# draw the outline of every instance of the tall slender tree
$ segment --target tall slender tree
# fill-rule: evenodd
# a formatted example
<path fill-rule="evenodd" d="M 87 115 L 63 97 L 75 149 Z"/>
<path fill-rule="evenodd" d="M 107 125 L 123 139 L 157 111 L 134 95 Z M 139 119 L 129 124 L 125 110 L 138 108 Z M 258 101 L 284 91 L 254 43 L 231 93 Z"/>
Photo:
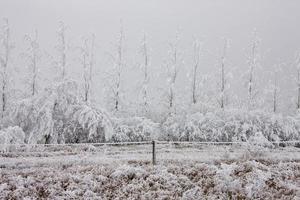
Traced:
<path fill-rule="evenodd" d="M 62 22 L 59 23 L 59 28 L 57 33 L 58 37 L 58 43 L 57 48 L 59 55 L 58 61 L 58 65 L 61 71 L 61 76 L 60 74 L 62 81 L 66 76 L 66 70 L 67 60 L 67 56 L 66 51 L 67 53 L 66 33 L 66 27 L 64 23 Z"/>
<path fill-rule="evenodd" d="M 35 34 L 32 38 L 30 35 L 25 35 L 25 40 L 28 44 L 28 46 L 25 53 L 24 54 L 28 62 L 28 66 L 30 71 L 30 85 L 31 95 L 34 96 L 37 92 L 37 86 L 38 68 L 38 62 L 40 58 L 40 52 L 38 40 L 38 33 L 36 29 Z"/>
<path fill-rule="evenodd" d="M 115 65 L 116 71 L 116 75 L 115 90 L 115 94 L 114 98 L 115 102 L 115 108 L 114 106 L 115 111 L 119 111 L 120 102 L 121 84 L 122 69 L 124 64 L 123 61 L 123 40 L 124 38 L 123 27 L 121 27 L 120 30 L 117 47 L 117 56 Z"/>
<path fill-rule="evenodd" d="M 107 73 L 106 78 L 105 76 L 106 81 L 105 83 L 106 87 L 105 90 L 109 93 L 105 96 L 108 96 L 108 103 L 111 108 L 114 112 L 118 112 L 120 111 L 122 92 L 123 87 L 122 83 L 124 66 L 125 66 L 124 57 L 124 32 L 123 27 L 121 22 L 120 30 L 117 36 L 116 43 L 114 46 L 114 52 L 110 54 L 109 52 L 109 55 L 112 60 L 112 69 L 110 69 L 105 73 Z"/>
<path fill-rule="evenodd" d="M 143 62 L 142 66 L 143 70 L 143 80 L 142 95 L 144 110 L 147 112 L 149 104 L 148 93 L 149 74 L 149 67 L 150 63 L 149 58 L 149 53 L 148 42 L 146 33 L 144 33 L 141 49 L 143 58 Z"/>
<path fill-rule="evenodd" d="M 223 109 L 225 108 L 225 104 L 226 94 L 225 95 L 226 89 L 226 84 L 227 84 L 225 68 L 226 61 L 226 57 L 228 46 L 228 40 L 226 39 L 224 39 L 224 43 L 223 50 L 221 58 L 221 72 L 220 95 L 220 105 L 221 109 Z"/>
<path fill-rule="evenodd" d="M 2 119 L 7 108 L 7 97 L 8 93 L 7 89 L 8 85 L 8 78 L 7 71 L 9 66 L 10 60 L 10 56 L 12 48 L 12 46 L 10 40 L 10 30 L 9 26 L 8 19 L 4 19 L 4 23 L 2 28 L 1 43 L 1 52 L 0 56 L 1 72 L 2 83 L 1 90 L 2 110 L 1 108 L 2 114 Z"/>
<path fill-rule="evenodd" d="M 169 44 L 169 59 L 167 63 L 168 75 L 168 79 L 167 77 L 168 83 L 168 94 L 167 99 L 168 103 L 168 107 L 171 113 L 173 109 L 174 111 L 175 105 L 176 94 L 175 91 L 175 86 L 178 75 L 179 68 L 182 63 L 179 47 L 179 35 L 177 31 L 175 38 L 175 40 Z"/>
<path fill-rule="evenodd" d="M 90 47 L 89 51 L 90 49 L 89 64 L 89 91 L 91 97 L 92 91 L 93 78 L 95 63 L 96 65 L 95 56 L 95 38 L 96 38 L 95 34 L 92 34 L 90 40 Z"/>
<path fill-rule="evenodd" d="M 275 69 L 274 71 L 273 86 L 273 112 L 276 113 L 278 109 L 278 90 L 279 92 L 278 83 L 278 69 Z"/>
<path fill-rule="evenodd" d="M 248 97 L 247 95 L 248 101 L 248 109 L 252 109 L 254 105 L 254 99 L 256 94 L 254 86 L 255 82 L 254 72 L 258 66 L 258 60 L 259 56 L 258 52 L 259 40 L 255 31 L 254 34 L 253 40 L 251 46 L 251 50 L 250 55 L 248 61 L 248 68 L 249 66 L 248 72 L 247 91 Z"/>
<path fill-rule="evenodd" d="M 297 102 L 296 107 L 297 105 L 297 110 L 300 110 L 300 53 L 298 53 L 296 59 L 296 66 L 297 82 Z"/>
<path fill-rule="evenodd" d="M 83 66 L 83 70 L 84 88 L 84 101 L 86 102 L 88 101 L 89 93 L 89 85 L 90 87 L 89 80 L 89 66 L 88 59 L 89 55 L 88 44 L 88 39 L 84 39 L 84 43 L 82 48 L 81 49 L 82 59 L 81 61 Z"/>
<path fill-rule="evenodd" d="M 199 79 L 198 72 L 199 65 L 201 54 L 201 50 L 202 46 L 200 42 L 196 39 L 194 42 L 193 47 L 194 54 L 193 58 L 193 62 L 192 79 L 192 103 L 195 104 L 196 104 L 198 100 L 197 97 L 197 86 L 199 82 L 198 77 Z"/>
<path fill-rule="evenodd" d="M 84 39 L 83 46 L 80 48 L 81 52 L 81 58 L 82 56 L 81 62 L 83 67 L 84 73 L 83 72 L 84 86 L 84 101 L 88 102 L 91 100 L 92 86 L 93 69 L 95 61 L 94 60 L 94 48 L 95 36 L 93 35 L 89 38 Z"/>

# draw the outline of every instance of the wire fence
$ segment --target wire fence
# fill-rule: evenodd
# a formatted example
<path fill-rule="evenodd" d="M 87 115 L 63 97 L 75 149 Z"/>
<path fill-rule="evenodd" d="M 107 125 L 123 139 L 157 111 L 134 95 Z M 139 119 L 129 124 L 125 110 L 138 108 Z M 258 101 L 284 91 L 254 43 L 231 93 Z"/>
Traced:
<path fill-rule="evenodd" d="M 40 157 L 57 157 L 83 155 L 89 155 L 94 158 L 108 158 L 118 160 L 118 159 L 127 158 L 146 159 L 150 161 L 155 165 L 157 163 L 157 159 L 162 160 L 175 159 L 173 158 L 184 159 L 193 159 L 217 157 L 222 158 L 227 156 L 227 154 L 242 155 L 245 151 L 251 147 L 256 151 L 263 152 L 268 152 L 268 154 L 281 154 L 281 152 L 289 152 L 290 157 L 294 157 L 294 154 L 300 155 L 300 140 L 290 141 L 268 142 L 267 144 L 263 142 L 250 143 L 246 142 L 199 142 L 177 141 L 153 141 L 131 142 L 109 143 L 83 143 L 61 144 L 16 144 L 0 145 L 0 157 L 5 158 L 17 158 Z"/>

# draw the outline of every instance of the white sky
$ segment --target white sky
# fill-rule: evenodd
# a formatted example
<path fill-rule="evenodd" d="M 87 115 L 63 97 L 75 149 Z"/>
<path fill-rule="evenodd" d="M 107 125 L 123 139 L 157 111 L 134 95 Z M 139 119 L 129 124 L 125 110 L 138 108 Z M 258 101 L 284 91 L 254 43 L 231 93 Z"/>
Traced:
<path fill-rule="evenodd" d="M 222 37 L 224 36 L 232 40 L 228 58 L 234 69 L 245 67 L 245 52 L 251 41 L 252 32 L 255 27 L 262 42 L 262 48 L 265 55 L 262 62 L 264 71 L 271 70 L 274 64 L 281 60 L 289 63 L 293 61 L 294 54 L 300 47 L 300 11 L 300 1 L 296 0 L 25 0 L 0 0 L 0 17 L 5 17 L 9 19 L 15 45 L 21 47 L 23 43 L 23 35 L 33 33 L 34 29 L 39 30 L 39 37 L 42 48 L 51 52 L 56 42 L 56 31 L 60 20 L 64 21 L 68 28 L 69 41 L 75 46 L 80 44 L 80 38 L 91 33 L 95 33 L 97 38 L 98 50 L 97 58 L 99 66 L 104 70 L 108 64 L 105 52 L 110 51 L 119 29 L 120 19 L 122 19 L 125 29 L 127 60 L 132 65 L 136 62 L 134 59 L 144 30 L 149 34 L 152 51 L 152 63 L 154 71 L 160 68 L 167 55 L 168 41 L 175 35 L 175 31 L 179 28 L 181 37 L 181 46 L 184 51 L 185 68 L 188 68 L 190 63 L 193 37 L 198 37 L 203 39 L 205 50 L 202 63 L 204 71 L 211 71 L 217 62 L 216 58 L 222 45 Z M 284 91 L 290 87 L 286 78 L 281 83 Z M 283 70 L 285 75 L 292 75 L 291 67 L 287 70 Z M 242 84 L 234 83 L 237 87 Z M 286 106 L 289 99 L 285 99 Z M 17 62 L 20 66 L 22 61 Z"/>

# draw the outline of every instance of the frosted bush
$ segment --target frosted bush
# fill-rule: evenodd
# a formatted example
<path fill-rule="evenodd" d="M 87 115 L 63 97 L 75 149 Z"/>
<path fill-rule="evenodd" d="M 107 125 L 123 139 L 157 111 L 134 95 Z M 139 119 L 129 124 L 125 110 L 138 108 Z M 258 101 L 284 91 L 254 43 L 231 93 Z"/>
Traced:
<path fill-rule="evenodd" d="M 252 136 L 249 137 L 248 142 L 250 144 L 254 146 L 269 147 L 273 147 L 274 145 L 266 138 L 264 136 L 261 132 L 258 132 L 256 133 Z"/>
<path fill-rule="evenodd" d="M 109 117 L 105 111 L 99 110 L 83 104 L 81 105 L 73 106 L 73 110 L 68 113 L 68 117 L 69 121 L 65 126 L 64 133 L 66 143 L 91 142 L 102 142 L 111 140 L 112 135 L 113 131 L 112 125 Z"/>
<path fill-rule="evenodd" d="M 185 135 L 183 129 L 184 131 L 183 124 L 184 120 L 181 116 L 172 115 L 168 117 L 167 118 L 164 123 L 163 121 L 162 128 L 162 134 L 160 137 L 161 139 L 171 141 L 178 141 L 182 139 L 180 138 L 186 138 L 186 133 Z"/>
<path fill-rule="evenodd" d="M 136 141 L 134 142 L 143 141 L 149 141 L 157 138 L 158 129 L 159 125 L 158 124 L 153 122 L 149 119 L 140 117 L 133 117 L 131 118 L 117 118 L 113 120 L 114 122 L 114 133 L 111 140 L 115 142 L 131 142 Z"/>
<path fill-rule="evenodd" d="M 279 115 L 271 114 L 259 111 L 228 110 L 224 111 L 219 111 L 213 112 L 188 114 L 185 116 L 179 116 L 173 115 L 167 118 L 162 124 L 162 138 L 166 140 L 197 141 L 218 141 L 222 142 L 241 141 L 245 142 L 260 132 L 263 137 L 269 141 L 275 141 L 300 140 L 300 121 L 296 118 Z"/>
<path fill-rule="evenodd" d="M 15 127 L 9 127 L 5 129 L 0 130 L 0 148 L 2 151 L 6 151 L 12 149 L 10 148 L 14 148 L 14 146 L 8 146 L 11 144 L 24 144 L 25 136 L 25 134 L 21 128 L 17 126 L 13 126 Z"/>
<path fill-rule="evenodd" d="M 143 169 L 139 167 L 134 167 L 126 165 L 122 165 L 113 172 L 110 176 L 112 178 L 125 178 L 130 179 L 137 178 L 141 178 L 147 175 L 147 172 Z"/>
<path fill-rule="evenodd" d="M 182 198 L 184 200 L 196 200 L 203 196 L 202 192 L 200 187 L 197 186 L 184 192 Z"/>

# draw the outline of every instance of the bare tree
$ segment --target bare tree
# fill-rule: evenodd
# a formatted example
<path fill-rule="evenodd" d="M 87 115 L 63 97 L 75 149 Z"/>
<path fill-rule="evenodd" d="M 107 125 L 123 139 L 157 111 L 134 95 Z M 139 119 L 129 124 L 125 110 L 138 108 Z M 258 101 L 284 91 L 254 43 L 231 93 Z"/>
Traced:
<path fill-rule="evenodd" d="M 10 42 L 10 30 L 9 26 L 8 19 L 4 19 L 4 24 L 2 28 L 2 32 L 1 43 L 2 51 L 0 55 L 1 71 L 2 85 L 1 90 L 2 110 L 2 119 L 4 115 L 5 110 L 6 112 L 7 102 L 7 95 L 8 91 L 7 90 L 8 82 L 8 78 L 7 73 L 8 67 L 10 60 L 10 55 L 12 47 L 11 43 Z"/>
<path fill-rule="evenodd" d="M 273 65 L 272 69 L 270 72 L 266 73 L 265 77 L 269 77 L 267 86 L 265 89 L 265 97 L 261 103 L 265 103 L 267 105 L 264 107 L 269 107 L 271 112 L 275 113 L 278 111 L 279 101 L 280 92 L 279 81 L 280 76 L 279 75 L 282 69 L 282 67 L 284 64 L 285 63 L 281 62 L 280 63 Z"/>
<path fill-rule="evenodd" d="M 255 94 L 254 81 L 254 72 L 256 69 L 258 65 L 258 50 L 259 40 L 257 37 L 256 32 L 254 32 L 254 37 L 252 42 L 250 55 L 248 61 L 249 66 L 248 73 L 247 89 L 248 97 L 248 109 L 252 109 L 253 107 Z"/>
<path fill-rule="evenodd" d="M 278 100 L 280 89 L 279 91 L 278 79 L 278 75 L 280 72 L 282 68 L 282 63 L 275 65 L 273 70 L 272 71 L 272 80 L 273 78 L 272 83 L 272 110 L 275 114 L 277 112 L 278 108 Z"/>
<path fill-rule="evenodd" d="M 115 92 L 115 111 L 118 111 L 119 109 L 120 99 L 121 81 L 121 77 L 123 65 L 123 41 L 124 37 L 123 32 L 123 28 L 121 27 L 119 35 L 119 38 L 117 48 L 117 58 L 115 65 L 116 71 L 116 75 Z"/>
<path fill-rule="evenodd" d="M 194 53 L 193 62 L 192 79 L 192 103 L 195 104 L 197 103 L 197 86 L 199 81 L 198 78 L 199 78 L 198 73 L 199 64 L 201 55 L 201 43 L 197 40 L 195 40 L 193 45 Z"/>
<path fill-rule="evenodd" d="M 83 72 L 84 86 L 84 101 L 88 102 L 89 88 L 89 74 L 88 76 L 89 69 L 88 71 L 89 67 L 88 59 L 89 55 L 88 44 L 88 39 L 84 39 L 84 43 L 82 48 L 81 49 L 82 59 L 81 61 L 83 66 L 84 74 Z"/>
<path fill-rule="evenodd" d="M 148 88 L 149 76 L 148 72 L 149 64 L 149 54 L 148 43 L 147 36 L 144 32 L 143 41 L 142 39 L 142 44 L 141 48 L 143 57 L 143 77 L 143 82 L 142 95 L 143 103 L 145 111 L 147 111 L 149 105 L 148 94 Z"/>
<path fill-rule="evenodd" d="M 28 46 L 25 53 L 24 54 L 28 61 L 28 66 L 30 70 L 30 83 L 31 95 L 34 96 L 37 92 L 37 82 L 38 72 L 38 68 L 37 64 L 40 58 L 40 53 L 38 39 L 38 33 L 36 30 L 35 33 L 34 37 L 28 36 L 30 35 L 25 35 L 25 41 L 28 42 Z"/>
<path fill-rule="evenodd" d="M 300 53 L 299 52 L 296 59 L 296 63 L 297 77 L 297 110 L 300 110 Z"/>
<path fill-rule="evenodd" d="M 113 64 L 113 69 L 107 72 L 106 83 L 105 83 L 108 88 L 109 94 L 108 93 L 109 99 L 109 103 L 112 102 L 112 109 L 117 113 L 120 109 L 121 97 L 122 93 L 121 89 L 122 89 L 121 85 L 123 73 L 123 68 L 125 65 L 123 56 L 124 50 L 124 43 L 123 45 L 124 39 L 124 33 L 122 23 L 121 24 L 121 25 L 119 33 L 117 37 L 117 41 L 115 47 L 115 51 L 113 54 L 109 54 L 112 60 Z"/>
<path fill-rule="evenodd" d="M 278 108 L 278 89 L 279 91 L 278 84 L 278 76 L 279 68 L 278 70 L 277 65 L 274 71 L 273 87 L 273 112 L 276 113 Z"/>
<path fill-rule="evenodd" d="M 223 50 L 221 58 L 221 76 L 220 93 L 220 105 L 221 109 L 224 109 L 225 107 L 225 102 L 226 96 L 225 92 L 226 88 L 226 78 L 225 69 L 226 57 L 228 46 L 228 40 L 226 39 L 224 39 L 224 43 Z"/>
<path fill-rule="evenodd" d="M 91 97 L 92 92 L 93 76 L 95 64 L 96 60 L 95 62 L 95 36 L 96 35 L 92 34 L 90 40 L 90 47 L 89 66 L 89 92 Z"/>
<path fill-rule="evenodd" d="M 65 31 L 66 33 L 66 27 L 64 23 L 62 22 L 59 23 L 59 28 L 57 33 L 58 35 L 58 42 L 57 49 L 59 54 L 58 63 L 57 63 L 61 71 L 61 79 L 64 79 L 66 76 L 66 61 L 67 57 L 66 55 L 67 47 Z"/>
<path fill-rule="evenodd" d="M 180 58 L 180 54 L 178 46 L 179 40 L 179 36 L 177 32 L 176 35 L 175 40 L 171 43 L 169 45 L 169 62 L 167 63 L 168 75 L 168 106 L 170 110 L 174 109 L 175 103 L 175 97 L 176 99 L 175 92 L 175 84 L 177 79 L 179 67 L 180 64 L 182 64 Z"/>
<path fill-rule="evenodd" d="M 84 42 L 82 47 L 80 48 L 81 52 L 81 58 L 82 56 L 81 62 L 83 66 L 84 74 L 83 72 L 84 86 L 84 101 L 89 102 L 91 97 L 91 90 L 93 73 L 93 69 L 95 61 L 94 60 L 94 45 L 95 37 L 93 34 L 90 39 L 84 39 Z"/>

